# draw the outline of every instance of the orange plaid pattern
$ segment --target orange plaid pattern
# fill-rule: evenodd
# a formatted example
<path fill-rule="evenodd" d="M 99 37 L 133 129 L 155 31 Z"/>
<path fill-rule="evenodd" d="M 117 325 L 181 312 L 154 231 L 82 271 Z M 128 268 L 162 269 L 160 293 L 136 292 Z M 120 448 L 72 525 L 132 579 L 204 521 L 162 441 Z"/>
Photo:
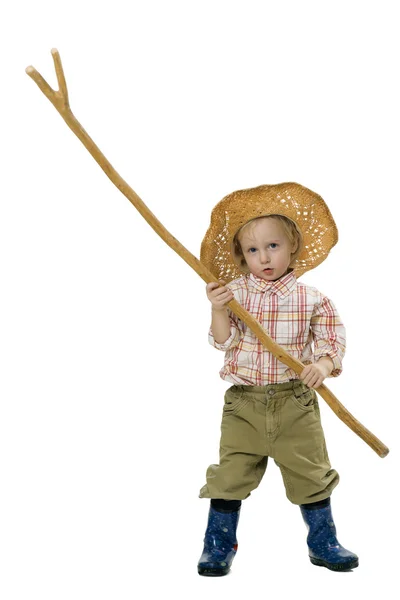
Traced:
<path fill-rule="evenodd" d="M 298 282 L 294 273 L 290 272 L 276 281 L 266 281 L 252 274 L 243 276 L 227 284 L 232 291 L 236 300 L 254 317 L 260 322 L 270 337 L 290 354 L 305 364 L 316 362 L 323 356 L 329 356 L 335 365 L 330 377 L 338 376 L 342 371 L 342 362 L 345 352 L 346 335 L 344 326 L 334 304 L 315 288 Z M 209 334 L 209 342 L 216 348 L 225 352 L 224 365 L 220 372 L 221 378 L 237 385 L 263 385 L 286 382 L 292 379 L 299 379 L 298 375 L 275 357 L 266 349 L 251 330 L 230 309 L 231 336 L 222 344 L 216 343 L 210 327 Z"/>

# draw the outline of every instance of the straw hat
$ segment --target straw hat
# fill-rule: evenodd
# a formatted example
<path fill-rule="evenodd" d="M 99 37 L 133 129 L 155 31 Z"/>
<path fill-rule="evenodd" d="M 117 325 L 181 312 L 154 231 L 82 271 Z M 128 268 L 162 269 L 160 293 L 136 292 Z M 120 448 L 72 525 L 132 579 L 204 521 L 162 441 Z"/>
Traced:
<path fill-rule="evenodd" d="M 201 245 L 200 261 L 218 278 L 228 282 L 239 277 L 244 273 L 234 261 L 232 254 L 232 244 L 234 236 L 241 227 L 254 218 L 275 214 L 286 216 L 294 222 L 302 235 L 303 249 L 291 265 L 297 277 L 322 263 L 338 240 L 338 234 L 335 222 L 322 197 L 300 184 L 290 182 L 271 185 L 261 185 L 257 187 L 236 191 L 224 197 L 214 208 L 211 214 L 211 222 Z"/>

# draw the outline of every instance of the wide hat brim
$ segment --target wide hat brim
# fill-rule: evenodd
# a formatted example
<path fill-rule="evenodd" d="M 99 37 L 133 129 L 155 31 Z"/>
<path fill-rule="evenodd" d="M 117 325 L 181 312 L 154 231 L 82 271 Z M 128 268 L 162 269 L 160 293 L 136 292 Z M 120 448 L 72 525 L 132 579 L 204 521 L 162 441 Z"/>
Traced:
<path fill-rule="evenodd" d="M 332 247 L 338 242 L 338 233 L 336 225 L 328 207 L 320 195 L 299 184 L 290 182 L 271 185 L 265 185 L 236 191 L 224 197 L 212 210 L 210 225 L 201 244 L 200 260 L 219 280 L 223 280 L 227 283 L 243 275 L 244 271 L 235 263 L 231 252 L 233 239 L 238 230 L 249 221 L 255 218 L 276 214 L 285 216 L 294 221 L 302 235 L 304 248 L 291 265 L 297 277 L 321 264 L 326 258 Z"/>

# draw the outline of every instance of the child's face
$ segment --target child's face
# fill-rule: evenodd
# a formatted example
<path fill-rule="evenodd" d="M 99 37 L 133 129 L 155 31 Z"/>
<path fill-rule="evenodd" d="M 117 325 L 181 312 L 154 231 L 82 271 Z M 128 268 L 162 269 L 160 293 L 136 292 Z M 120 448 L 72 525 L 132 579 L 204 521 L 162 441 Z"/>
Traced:
<path fill-rule="evenodd" d="M 238 236 L 246 263 L 251 273 L 263 279 L 272 281 L 277 279 L 286 274 L 291 260 L 291 253 L 296 250 L 296 246 L 292 246 L 279 221 L 272 218 L 261 218 L 256 220 L 242 232 Z"/>

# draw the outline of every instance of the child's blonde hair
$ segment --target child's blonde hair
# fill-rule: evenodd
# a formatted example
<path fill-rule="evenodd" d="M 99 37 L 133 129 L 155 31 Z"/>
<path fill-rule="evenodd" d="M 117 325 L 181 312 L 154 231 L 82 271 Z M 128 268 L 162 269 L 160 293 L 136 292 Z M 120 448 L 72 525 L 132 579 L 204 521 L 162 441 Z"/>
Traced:
<path fill-rule="evenodd" d="M 239 238 L 242 233 L 260 219 L 274 219 L 280 223 L 290 244 L 297 243 L 297 249 L 291 255 L 291 261 L 289 267 L 291 267 L 296 259 L 302 251 L 303 245 L 302 235 L 294 222 L 290 219 L 282 215 L 273 215 L 258 217 L 249 221 L 238 230 L 233 238 L 232 247 L 232 254 L 234 262 L 243 272 L 247 273 L 250 272 L 246 263 Z"/>

